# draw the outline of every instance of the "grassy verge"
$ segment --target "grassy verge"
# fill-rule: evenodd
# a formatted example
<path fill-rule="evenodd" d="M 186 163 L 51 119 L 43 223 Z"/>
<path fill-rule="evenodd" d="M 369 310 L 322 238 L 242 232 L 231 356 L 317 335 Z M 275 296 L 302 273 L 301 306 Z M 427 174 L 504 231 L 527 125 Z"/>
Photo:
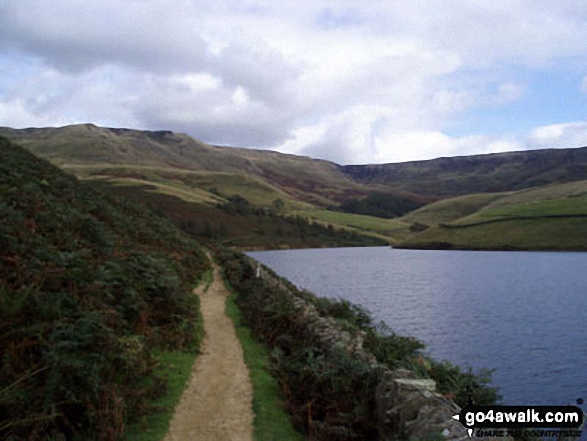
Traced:
<path fill-rule="evenodd" d="M 239 340 L 243 349 L 245 361 L 249 369 L 254 392 L 253 403 L 253 410 L 255 415 L 254 426 L 254 441 L 300 441 L 305 440 L 304 436 L 295 430 L 288 415 L 281 407 L 280 399 L 281 391 L 277 380 L 270 375 L 267 369 L 269 362 L 269 354 L 267 349 L 252 336 L 250 329 L 242 325 L 241 312 L 235 302 L 236 296 L 233 292 L 226 302 L 226 314 L 233 320 Z"/>
<path fill-rule="evenodd" d="M 171 419 L 192 371 L 192 367 L 199 352 L 199 344 L 202 339 L 204 330 L 201 315 L 198 319 L 197 334 L 197 347 L 188 352 L 174 351 L 159 351 L 154 354 L 158 362 L 157 374 L 166 379 L 167 393 L 153 402 L 154 412 L 145 416 L 139 421 L 129 426 L 126 431 L 124 439 L 128 441 L 161 441 L 168 432 Z M 200 280 L 199 285 L 204 284 L 204 293 L 208 290 L 213 280 L 213 270 L 209 269 Z"/>

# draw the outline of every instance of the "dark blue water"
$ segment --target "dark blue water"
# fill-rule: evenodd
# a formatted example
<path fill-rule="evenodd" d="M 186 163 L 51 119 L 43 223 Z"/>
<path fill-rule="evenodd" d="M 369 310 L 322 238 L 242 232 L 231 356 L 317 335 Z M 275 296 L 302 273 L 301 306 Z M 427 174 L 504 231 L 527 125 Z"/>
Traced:
<path fill-rule="evenodd" d="M 248 253 L 297 285 L 321 296 L 343 298 L 366 307 L 377 320 L 383 320 L 399 334 L 412 335 L 426 343 L 428 352 L 437 359 L 445 359 L 465 367 L 494 369 L 493 384 L 499 387 L 505 404 L 575 404 L 578 397 L 587 400 L 587 253 L 430 251 L 402 250 L 380 247 L 253 252 Z"/>

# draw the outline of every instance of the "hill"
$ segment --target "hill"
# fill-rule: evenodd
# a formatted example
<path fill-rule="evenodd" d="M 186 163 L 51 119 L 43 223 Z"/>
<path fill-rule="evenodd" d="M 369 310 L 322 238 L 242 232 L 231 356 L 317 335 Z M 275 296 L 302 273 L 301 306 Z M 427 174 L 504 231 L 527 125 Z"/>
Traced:
<path fill-rule="evenodd" d="M 166 131 L 142 131 L 127 129 L 101 128 L 90 123 L 59 128 L 35 128 L 18 130 L 0 127 L 0 134 L 23 146 L 35 154 L 45 158 L 59 166 L 86 177 L 117 177 L 122 178 L 141 177 L 137 167 L 147 167 L 151 175 L 181 181 L 186 177 L 181 172 L 187 171 L 216 173 L 217 178 L 228 175 L 238 175 L 254 178 L 286 193 L 293 200 L 305 200 L 324 205 L 330 204 L 337 198 L 344 198 L 347 193 L 354 194 L 363 187 L 354 183 L 340 171 L 335 163 L 268 151 L 211 146 L 185 135 Z"/>
<path fill-rule="evenodd" d="M 419 209 L 401 218 L 402 222 L 420 226 L 420 232 L 412 235 L 400 242 L 395 246 L 409 248 L 503 249 L 534 250 L 587 250 L 587 180 L 561 184 L 555 184 L 512 192 L 499 193 L 477 194 L 442 200 Z"/>
<path fill-rule="evenodd" d="M 199 318 L 198 298 L 192 293 L 192 286 L 210 265 L 199 244 L 162 217 L 143 207 L 98 191 L 5 139 L 0 139 L 0 315 L 0 438 L 8 439 L 119 439 L 128 420 L 144 414 L 152 397 L 164 392 L 162 379 L 155 373 L 155 351 L 163 349 L 195 351 L 198 343 L 196 330 Z"/>
<path fill-rule="evenodd" d="M 551 242 L 541 242 L 540 249 L 575 249 L 578 245 L 548 233 L 550 227 L 559 228 L 551 219 L 536 234 L 524 235 L 525 224 L 510 218 L 509 233 L 496 224 L 489 233 L 511 238 L 497 245 L 471 239 L 477 234 L 487 235 L 489 226 L 478 230 L 471 227 L 458 231 L 442 225 L 453 222 L 476 222 L 474 215 L 490 216 L 484 208 L 498 210 L 497 199 L 506 204 L 504 197 L 526 191 L 527 203 L 542 196 L 533 189 L 551 187 L 562 183 L 587 181 L 587 148 L 528 151 L 449 158 L 393 164 L 341 166 L 331 162 L 261 150 L 211 146 L 185 135 L 166 131 L 143 131 L 127 129 L 101 128 L 90 123 L 59 128 L 0 129 L 0 133 L 83 179 L 110 186 L 111 190 L 140 201 L 145 201 L 172 217 L 178 225 L 204 240 L 220 240 L 229 245 L 248 248 L 269 248 L 313 246 L 364 245 L 376 240 L 407 246 L 444 247 L 489 247 L 531 249 L 538 235 L 553 237 Z M 249 206 L 247 213 L 225 210 L 234 198 L 243 198 Z M 557 202 L 545 202 L 532 208 L 559 216 Z M 549 199 L 564 198 L 559 202 L 571 210 L 579 199 L 553 195 Z M 509 206 L 507 210 L 527 210 L 531 208 Z M 532 218 L 533 225 L 547 218 Z"/>
<path fill-rule="evenodd" d="M 442 197 L 456 196 L 474 193 L 503 192 L 551 184 L 587 179 L 587 147 L 570 149 L 550 149 L 433 159 L 435 160 L 407 162 L 394 164 L 343 166 L 341 170 L 355 182 L 372 185 L 376 184 L 427 196 Z"/>
<path fill-rule="evenodd" d="M 186 180 L 179 171 L 196 173 L 207 172 L 222 182 L 222 176 L 233 175 L 245 176 L 262 183 L 296 201 L 305 201 L 318 206 L 336 205 L 343 200 L 380 191 L 428 202 L 436 199 L 475 193 L 500 192 L 524 189 L 543 185 L 587 179 L 587 148 L 536 150 L 445 158 L 389 164 L 343 166 L 327 161 L 263 150 L 212 146 L 185 135 L 167 131 L 147 131 L 97 127 L 91 123 L 58 128 L 0 129 L 0 134 L 58 165 L 85 177 L 103 177 L 140 178 L 141 172 L 136 168 L 148 169 L 151 174 L 166 179 Z M 192 186 L 206 190 L 205 186 L 194 182 Z"/>

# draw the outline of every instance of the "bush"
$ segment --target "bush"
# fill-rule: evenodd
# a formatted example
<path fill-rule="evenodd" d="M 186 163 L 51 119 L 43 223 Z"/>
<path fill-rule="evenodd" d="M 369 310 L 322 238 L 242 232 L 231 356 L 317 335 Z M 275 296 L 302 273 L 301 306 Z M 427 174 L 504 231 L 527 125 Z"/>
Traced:
<path fill-rule="evenodd" d="M 279 381 L 286 400 L 286 407 L 291 414 L 297 428 L 318 440 L 339 440 L 376 437 L 375 388 L 379 379 L 366 362 L 353 359 L 343 348 L 326 350 L 309 330 L 307 323 L 298 318 L 291 297 L 282 290 L 272 288 L 260 278 L 255 278 L 255 271 L 245 255 L 227 250 L 219 250 L 217 257 L 223 268 L 226 279 L 237 291 L 237 304 L 241 307 L 244 322 L 251 328 L 255 336 L 263 341 L 272 350 L 273 372 Z M 345 305 L 336 309 L 342 312 L 346 309 Z M 293 288 L 288 282 L 283 281 L 283 285 Z"/>
<path fill-rule="evenodd" d="M 0 322 L 0 437 L 7 439 L 75 438 L 113 440 L 121 438 L 127 422 L 147 411 L 151 397 L 162 392 L 162 382 L 153 372 L 152 350 L 163 347 L 187 350 L 196 346 L 194 329 L 198 315 L 198 300 L 191 292 L 191 285 L 210 266 L 198 244 L 152 212 L 141 206 L 103 194 L 21 149 L 0 137 Z"/>
<path fill-rule="evenodd" d="M 216 255 L 223 268 L 226 279 L 237 291 L 237 302 L 243 313 L 243 318 L 256 337 L 265 342 L 272 351 L 274 373 L 279 380 L 286 399 L 286 406 L 298 428 L 316 439 L 330 440 L 361 439 L 373 439 L 377 437 L 375 391 L 381 375 L 372 369 L 367 362 L 355 359 L 343 348 L 325 348 L 299 315 L 287 290 L 313 304 L 321 316 L 334 318 L 346 330 L 352 333 L 359 331 L 364 333 L 364 349 L 373 354 L 380 363 L 392 369 L 401 368 L 408 369 L 421 377 L 435 379 L 440 392 L 452 397 L 462 406 L 466 404 L 468 391 L 472 391 L 474 403 L 487 404 L 495 402 L 497 395 L 494 388 L 489 387 L 489 376 L 475 376 L 470 370 L 464 371 L 448 363 L 438 363 L 422 355 L 424 345 L 415 338 L 400 336 L 383 324 L 375 325 L 366 310 L 345 300 L 318 298 L 310 293 L 298 291 L 292 284 L 266 269 L 285 290 L 254 276 L 255 268 L 246 256 L 232 251 L 218 250 Z"/>

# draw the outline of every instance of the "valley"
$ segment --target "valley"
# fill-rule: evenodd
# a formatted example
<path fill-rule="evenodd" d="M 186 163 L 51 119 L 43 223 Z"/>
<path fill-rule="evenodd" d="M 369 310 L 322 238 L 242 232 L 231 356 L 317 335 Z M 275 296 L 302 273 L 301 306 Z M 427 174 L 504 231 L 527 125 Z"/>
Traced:
<path fill-rule="evenodd" d="M 193 235 L 245 249 L 262 249 L 370 245 L 387 245 L 411 248 L 474 249 L 515 249 L 578 250 L 587 249 L 587 244 L 572 233 L 585 231 L 587 208 L 587 148 L 542 150 L 438 159 L 393 164 L 341 166 L 332 162 L 270 151 L 212 146 L 185 135 L 166 131 L 145 131 L 96 127 L 93 123 L 57 128 L 20 129 L 0 128 L 0 134 L 80 178 L 160 209 Z M 247 210 L 228 210 L 232 198 L 243 198 Z"/>

